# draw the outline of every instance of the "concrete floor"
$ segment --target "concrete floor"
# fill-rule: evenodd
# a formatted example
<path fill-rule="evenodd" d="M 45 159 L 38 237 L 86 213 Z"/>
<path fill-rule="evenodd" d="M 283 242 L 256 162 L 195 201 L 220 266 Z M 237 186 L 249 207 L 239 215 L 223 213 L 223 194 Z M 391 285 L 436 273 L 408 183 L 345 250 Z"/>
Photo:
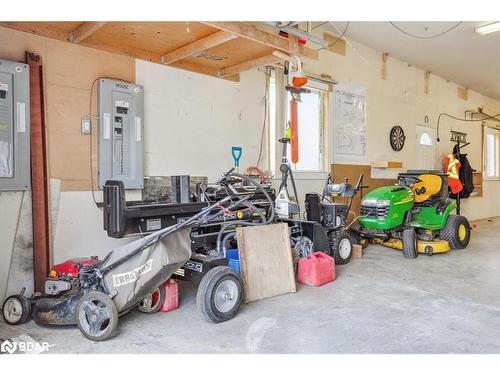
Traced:
<path fill-rule="evenodd" d="M 0 338 L 27 335 L 37 341 L 46 341 L 51 345 L 49 353 L 500 353 L 500 218 L 478 221 L 469 248 L 431 257 L 421 255 L 415 260 L 405 259 L 399 251 L 372 245 L 368 247 L 363 258 L 337 268 L 337 281 L 318 288 L 299 286 L 297 293 L 251 303 L 242 307 L 238 315 L 230 321 L 216 325 L 205 322 L 196 309 L 195 298 L 196 290 L 186 285 L 181 287 L 181 307 L 175 311 L 147 316 L 135 311 L 120 320 L 117 335 L 109 341 L 97 343 L 84 339 L 77 328 L 50 328 L 37 326 L 33 321 L 21 326 L 11 327 L 0 321 Z"/>

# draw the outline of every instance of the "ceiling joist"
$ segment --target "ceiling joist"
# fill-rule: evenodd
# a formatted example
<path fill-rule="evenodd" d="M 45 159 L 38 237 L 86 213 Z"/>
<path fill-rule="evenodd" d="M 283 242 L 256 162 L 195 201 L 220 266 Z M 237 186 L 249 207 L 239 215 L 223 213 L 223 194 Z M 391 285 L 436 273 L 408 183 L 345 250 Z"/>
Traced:
<path fill-rule="evenodd" d="M 304 46 L 299 46 L 297 38 L 292 36 L 288 38 L 266 32 L 252 25 L 242 22 L 201 22 L 205 25 L 235 34 L 241 38 L 245 38 L 264 45 L 290 54 L 300 54 L 306 57 L 314 59 L 318 59 L 318 52 Z"/>
<path fill-rule="evenodd" d="M 201 52 L 217 46 L 237 38 L 237 35 L 224 31 L 219 31 L 201 39 L 195 41 L 189 44 L 169 52 L 161 56 L 161 62 L 168 65 L 183 59 L 197 54 Z"/>
<path fill-rule="evenodd" d="M 68 34 L 68 40 L 73 43 L 79 43 L 87 38 L 93 34 L 103 26 L 107 23 L 105 22 L 83 22 L 80 26 Z"/>
<path fill-rule="evenodd" d="M 272 53 L 252 60 L 219 69 L 218 75 L 221 77 L 225 77 L 233 75 L 248 70 L 257 68 L 262 66 L 275 64 L 276 63 L 282 61 L 282 57 L 276 55 Z"/>

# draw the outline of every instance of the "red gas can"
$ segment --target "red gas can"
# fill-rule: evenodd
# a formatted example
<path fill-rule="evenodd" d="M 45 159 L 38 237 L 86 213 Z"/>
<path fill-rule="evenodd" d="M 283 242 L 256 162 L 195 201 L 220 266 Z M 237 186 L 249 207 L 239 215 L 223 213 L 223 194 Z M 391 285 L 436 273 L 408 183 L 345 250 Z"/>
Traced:
<path fill-rule="evenodd" d="M 322 252 L 314 252 L 306 258 L 300 259 L 298 263 L 298 282 L 300 283 L 317 287 L 334 280 L 335 278 L 335 262 L 333 258 Z"/>
<path fill-rule="evenodd" d="M 162 307 L 161 310 L 163 312 L 168 312 L 177 309 L 179 306 L 178 290 L 178 286 L 177 282 L 173 279 L 169 279 L 165 284 L 164 286 L 166 294 L 165 302 Z"/>

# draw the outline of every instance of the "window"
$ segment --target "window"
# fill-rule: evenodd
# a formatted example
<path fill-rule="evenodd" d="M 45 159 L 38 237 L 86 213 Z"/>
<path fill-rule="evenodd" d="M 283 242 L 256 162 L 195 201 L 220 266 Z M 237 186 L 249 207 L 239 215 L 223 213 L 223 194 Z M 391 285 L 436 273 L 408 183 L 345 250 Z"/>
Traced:
<path fill-rule="evenodd" d="M 425 132 L 421 135 L 420 140 L 420 145 L 428 146 L 432 146 L 433 144 L 433 142 L 431 136 L 429 135 L 430 134 Z"/>
<path fill-rule="evenodd" d="M 301 95 L 301 101 L 298 105 L 298 128 L 299 150 L 299 162 L 291 165 L 295 171 L 310 172 L 323 172 L 323 131 L 325 123 L 324 104 L 326 93 L 320 90 L 310 88 L 312 93 Z M 287 119 L 290 118 L 290 109 L 287 105 Z M 290 161 L 290 148 L 288 148 L 287 156 Z M 288 104 L 291 98 L 289 93 L 287 100 Z"/>
<path fill-rule="evenodd" d="M 310 80 L 307 88 L 311 90 L 311 93 L 301 95 L 301 102 L 298 103 L 298 117 L 299 161 L 295 164 L 291 163 L 290 146 L 287 150 L 287 157 L 290 162 L 292 169 L 297 172 L 324 172 L 326 163 L 325 159 L 327 155 L 325 148 L 328 117 L 328 99 L 329 97 L 328 86 Z M 280 106 L 275 77 L 271 76 L 269 91 L 270 119 L 270 135 L 271 165 L 276 166 L 275 171 L 279 170 L 278 166 L 280 162 L 279 158 L 274 157 L 277 151 L 281 156 L 281 144 L 277 143 L 285 132 L 290 116 L 290 105 L 291 95 L 282 96 L 284 104 Z M 284 118 L 283 124 L 276 123 L 277 118 Z M 283 110 L 283 116 L 276 115 L 279 110 Z"/>
<path fill-rule="evenodd" d="M 500 130 L 488 127 L 484 127 L 484 133 L 485 137 L 484 142 L 485 147 L 484 152 L 484 177 L 487 179 L 500 179 Z"/>

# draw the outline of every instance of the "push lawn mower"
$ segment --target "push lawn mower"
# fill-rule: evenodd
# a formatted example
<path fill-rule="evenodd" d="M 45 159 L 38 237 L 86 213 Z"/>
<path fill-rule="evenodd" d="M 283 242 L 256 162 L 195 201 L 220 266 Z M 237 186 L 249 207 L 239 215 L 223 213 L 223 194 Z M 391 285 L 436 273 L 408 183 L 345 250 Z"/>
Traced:
<path fill-rule="evenodd" d="M 362 201 L 358 227 L 353 230 L 361 243 L 365 244 L 369 241 L 382 244 L 391 248 L 402 249 L 405 257 L 414 259 L 420 252 L 429 255 L 446 252 L 452 249 L 462 249 L 468 246 L 470 235 L 470 226 L 468 220 L 463 216 L 452 214 L 456 207 L 455 201 L 448 199 L 447 175 L 436 171 L 428 171 L 413 170 L 398 175 L 399 185 L 378 188 L 366 194 Z"/>
<path fill-rule="evenodd" d="M 245 204 L 253 194 L 247 193 L 232 194 L 229 192 L 225 197 L 207 206 L 195 215 L 113 250 L 102 261 L 95 257 L 71 260 L 53 267 L 45 284 L 45 294 L 37 293 L 29 299 L 22 293 L 8 297 L 3 306 L 3 317 L 8 324 L 19 324 L 25 322 L 31 315 L 36 322 L 51 325 L 77 325 L 86 338 L 100 342 L 110 337 L 117 326 L 118 317 L 137 307 L 141 312 L 150 313 L 159 311 L 165 298 L 163 285 L 169 277 L 189 260 L 191 255 L 191 240 L 190 236 L 192 228 L 209 223 L 213 220 L 219 220 L 228 212 L 232 212 L 243 206 L 249 208 Z M 204 295 L 200 297 L 206 310 L 221 321 L 233 316 L 238 310 L 242 300 L 242 284 L 239 275 L 226 265 L 211 269 L 205 282 Z M 233 176 L 230 172 L 225 175 L 224 182 Z"/>

